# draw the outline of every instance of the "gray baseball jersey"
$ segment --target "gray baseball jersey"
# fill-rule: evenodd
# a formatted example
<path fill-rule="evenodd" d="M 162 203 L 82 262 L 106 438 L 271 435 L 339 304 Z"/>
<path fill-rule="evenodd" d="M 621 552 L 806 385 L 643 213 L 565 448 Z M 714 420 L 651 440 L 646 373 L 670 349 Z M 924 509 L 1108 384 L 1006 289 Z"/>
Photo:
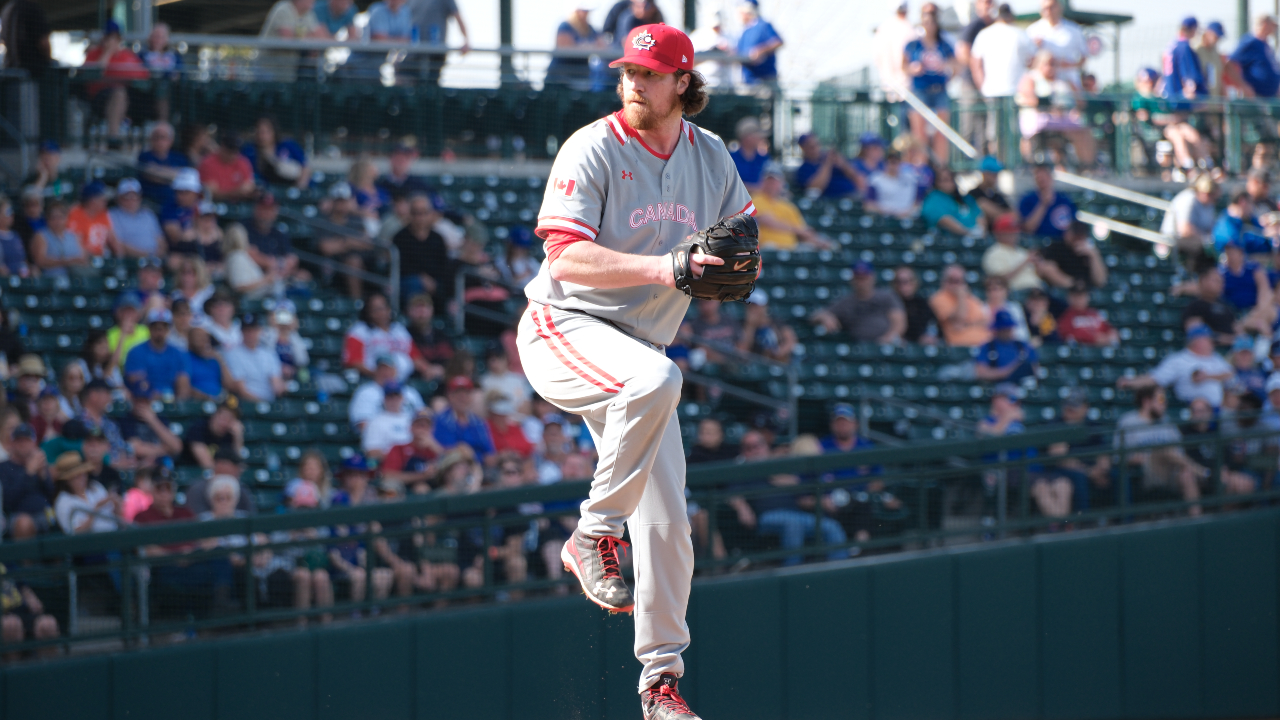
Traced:
<path fill-rule="evenodd" d="M 755 208 L 720 137 L 683 120 L 679 142 L 670 156 L 656 154 L 623 119 L 621 110 L 575 132 L 560 149 L 550 174 L 535 233 L 544 240 L 549 232 L 569 232 L 618 252 L 643 255 L 664 255 L 687 236 L 737 213 L 755 214 Z M 526 286 L 527 298 L 543 305 L 583 311 L 612 322 L 639 339 L 665 346 L 673 342 L 690 300 L 681 290 L 653 285 L 604 290 L 552 279 L 545 260 L 537 276 Z"/>

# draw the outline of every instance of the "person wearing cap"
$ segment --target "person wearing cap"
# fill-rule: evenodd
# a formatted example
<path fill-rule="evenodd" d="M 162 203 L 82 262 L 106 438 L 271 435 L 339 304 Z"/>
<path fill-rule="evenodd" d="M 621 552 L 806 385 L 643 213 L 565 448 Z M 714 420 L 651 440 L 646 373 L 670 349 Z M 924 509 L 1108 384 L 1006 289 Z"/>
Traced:
<path fill-rule="evenodd" d="M 1058 332 L 1063 341 L 1094 347 L 1111 346 L 1119 344 L 1119 335 L 1115 328 L 1095 309 L 1090 307 L 1090 292 L 1088 286 L 1082 283 L 1078 283 L 1071 288 L 1068 297 L 1068 307 L 1057 320 Z"/>
<path fill-rule="evenodd" d="M 52 385 L 46 385 L 39 393 L 34 404 L 37 412 L 30 414 L 30 423 L 37 429 L 37 441 L 42 442 L 60 434 L 63 425 L 68 418 L 62 414 L 59 401 L 59 394 L 57 388 Z"/>
<path fill-rule="evenodd" d="M 108 149 L 119 150 L 123 145 L 121 126 L 128 114 L 131 102 L 140 99 L 137 92 L 131 86 L 131 82 L 150 80 L 150 72 L 143 61 L 122 41 L 120 25 L 109 19 L 104 26 L 100 41 L 92 46 L 85 53 L 83 66 L 100 70 L 102 80 L 87 83 L 86 89 L 94 115 L 105 118 L 106 122 Z"/>
<path fill-rule="evenodd" d="M 224 350 L 223 357 L 228 371 L 234 382 L 230 388 L 244 402 L 271 402 L 286 392 L 286 384 L 283 378 L 281 362 L 274 347 L 262 341 L 264 319 L 260 315 L 249 313 L 240 318 L 240 326 L 243 340 L 241 345 Z"/>
<path fill-rule="evenodd" d="M 413 174 L 413 167 L 420 157 L 418 138 L 412 135 L 407 135 L 398 139 L 390 154 L 388 172 L 377 179 L 376 186 L 393 200 L 420 195 L 424 195 L 435 201 L 439 193 L 421 176 Z"/>
<path fill-rule="evenodd" d="M 116 466 L 131 470 L 134 460 L 132 450 L 125 441 L 118 425 L 107 415 L 113 401 L 113 388 L 101 378 L 94 378 L 86 384 L 80 395 L 82 409 L 75 419 L 81 422 L 89 433 L 99 429 L 107 439 Z"/>
<path fill-rule="evenodd" d="M 987 155 L 981 161 L 979 167 L 981 174 L 981 181 L 968 194 L 976 200 L 979 207 L 990 222 L 994 223 L 997 218 L 1004 214 L 1013 212 L 1013 207 L 1009 199 L 999 188 L 999 175 L 1005 168 L 995 156 Z"/>
<path fill-rule="evenodd" d="M 243 337 L 240 321 L 235 315 L 236 307 L 234 297 L 222 290 L 217 290 L 203 304 L 204 316 L 198 326 L 208 332 L 216 342 L 216 347 L 224 352 L 243 343 Z"/>
<path fill-rule="evenodd" d="M 850 281 L 851 292 L 839 298 L 830 305 L 813 313 L 808 320 L 813 324 L 820 325 L 828 334 L 843 330 L 857 342 L 872 342 L 880 344 L 893 344 L 899 342 L 906 327 L 906 318 L 900 299 L 888 289 L 876 287 L 876 270 L 870 263 L 860 261 L 853 266 Z"/>
<path fill-rule="evenodd" d="M 966 65 L 972 77 L 973 83 L 987 103 L 987 139 L 990 150 L 997 151 L 1006 147 L 1008 141 L 1003 136 L 1007 122 L 1006 113 L 1003 109 L 1017 91 L 1019 81 L 1027 69 L 1036 51 L 1036 45 L 1016 23 L 1015 14 L 1006 2 L 998 7 L 995 20 L 983 29 L 972 39 Z M 960 62 L 965 63 L 964 53 L 957 47 Z"/>
<path fill-rule="evenodd" d="M 73 428 L 73 433 L 82 435 L 78 442 L 80 452 L 86 462 L 90 465 L 89 476 L 90 481 L 99 483 L 110 491 L 116 491 L 123 486 L 123 477 L 120 471 L 115 467 L 116 461 L 110 457 L 110 444 L 101 427 L 90 430 L 81 424 L 81 428 Z M 76 421 L 68 421 L 69 425 Z M 142 468 L 136 472 L 142 472 Z"/>
<path fill-rule="evenodd" d="M 176 170 L 170 186 L 173 199 L 162 207 L 160 215 L 161 226 L 167 239 L 171 268 L 182 256 L 200 256 L 200 247 L 197 241 L 195 224 L 201 201 L 203 189 L 198 171 L 188 166 Z"/>
<path fill-rule="evenodd" d="M 215 202 L 241 202 L 251 199 L 257 191 L 253 168 L 248 159 L 240 153 L 240 142 L 237 134 L 227 128 L 219 132 L 216 150 L 201 161 L 198 169 L 201 183 Z"/>
<path fill-rule="evenodd" d="M 451 258 L 444 237 L 435 229 L 443 217 L 426 195 L 414 195 L 408 199 L 408 221 L 391 239 L 400 254 L 402 295 L 426 294 L 433 297 L 438 304 L 452 300 L 455 261 Z"/>
<path fill-rule="evenodd" d="M 461 444 L 469 446 L 479 460 L 489 464 L 496 459 L 494 443 L 487 424 L 480 416 L 473 412 L 475 385 L 468 376 L 460 375 L 449 379 L 446 383 L 446 398 L 449 406 L 437 416 L 434 434 L 438 443 L 447 450 Z"/>
<path fill-rule="evenodd" d="M 424 379 L 430 381 L 443 379 L 446 366 L 456 353 L 449 338 L 435 328 L 434 321 L 434 304 L 430 295 L 418 294 L 409 298 L 406 313 L 405 326 L 411 337 L 414 345 L 426 366 L 426 370 L 423 374 Z M 539 269 L 535 265 L 534 273 Z"/>
<path fill-rule="evenodd" d="M 175 131 L 170 123 L 161 121 L 154 124 L 148 135 L 148 146 L 137 157 L 138 176 L 143 196 L 163 208 L 174 201 L 173 192 L 171 186 L 181 168 L 191 168 L 190 160 L 181 152 L 174 149 Z"/>
<path fill-rule="evenodd" d="M 782 166 L 770 161 L 764 168 L 758 188 L 750 194 L 756 209 L 756 221 L 758 226 L 761 249 L 789 250 L 804 249 L 833 249 L 833 243 L 808 226 L 798 207 L 786 197 L 786 183 Z"/>
<path fill-rule="evenodd" d="M 929 304 L 937 320 L 942 337 L 946 344 L 955 347 L 980 347 L 989 341 L 992 336 L 990 327 L 992 319 L 990 310 L 970 289 L 962 266 L 953 264 L 945 267 L 941 275 L 941 287 L 929 298 Z"/>
<path fill-rule="evenodd" d="M 372 377 L 359 385 L 353 394 L 349 407 L 349 420 L 357 432 L 363 432 L 364 424 L 382 409 L 385 397 L 384 387 L 399 381 L 396 358 L 390 354 L 382 353 L 375 359 L 375 370 Z M 419 392 L 411 386 L 405 385 L 402 389 L 404 411 L 413 413 L 427 406 Z"/>
<path fill-rule="evenodd" d="M 1265 387 L 1269 375 L 1258 365 L 1254 341 L 1246 336 L 1242 336 L 1236 340 L 1230 351 L 1229 359 L 1234 371 L 1234 377 L 1230 382 L 1242 393 L 1252 393 L 1260 399 L 1265 399 L 1266 395 Z"/>
<path fill-rule="evenodd" d="M 342 355 L 343 366 L 356 370 L 366 377 L 376 375 L 376 361 L 383 356 L 391 357 L 397 371 L 396 379 L 403 382 L 415 369 L 424 374 L 426 368 L 406 328 L 396 321 L 387 297 L 378 291 L 367 296 L 358 322 L 349 329 L 345 338 Z"/>
<path fill-rule="evenodd" d="M 375 541 L 347 541 L 330 545 L 328 551 L 330 573 L 337 577 L 345 577 L 350 583 L 350 601 L 361 602 L 366 598 L 368 589 L 365 579 L 371 575 L 373 582 L 373 598 L 387 599 L 394 583 L 398 595 L 407 595 L 412 589 L 413 576 L 416 572 L 412 565 L 395 555 L 386 541 L 380 539 Z M 339 471 L 339 488 L 332 497 L 331 507 L 354 507 L 377 504 L 378 500 L 377 492 L 370 484 L 372 477 L 372 468 L 364 456 L 357 453 L 344 460 Z M 337 530 L 338 537 L 370 532 L 369 524 L 360 523 L 349 526 L 340 526 Z M 386 566 L 374 568 L 371 574 L 367 570 L 367 564 L 380 559 Z"/>
<path fill-rule="evenodd" d="M 144 312 L 139 295 L 131 292 L 124 292 L 117 297 L 114 311 L 115 325 L 106 332 L 107 343 L 112 355 L 109 367 L 122 369 L 130 352 L 137 347 L 146 343 L 150 336 L 149 330 L 145 323 L 140 322 L 144 316 Z"/>
<path fill-rule="evenodd" d="M 94 180 L 82 187 L 80 203 L 73 208 L 68 217 L 68 229 L 76 234 L 86 255 L 100 257 L 108 252 L 119 257 L 122 253 L 119 241 L 113 229 L 107 209 L 107 189 L 101 181 Z"/>
<path fill-rule="evenodd" d="M 13 230 L 14 222 L 14 212 L 12 204 L 7 197 L 0 197 L 0 277 L 19 277 L 24 278 L 32 276 L 32 269 L 28 263 L 26 249 L 22 237 Z"/>
<path fill-rule="evenodd" d="M 1135 493 L 1136 499 L 1165 499 L 1180 498 L 1185 501 L 1194 501 L 1200 497 L 1200 481 L 1209 477 L 1209 470 L 1191 460 L 1180 445 L 1184 438 L 1177 425 L 1166 420 L 1167 398 L 1164 388 L 1153 384 L 1136 385 L 1134 392 L 1135 409 L 1125 413 L 1117 422 L 1114 445 L 1125 450 L 1124 460 L 1141 470 L 1141 488 Z M 1188 512 L 1192 515 L 1200 514 L 1200 506 L 1192 506 Z"/>
<path fill-rule="evenodd" d="M 60 177 L 62 155 L 60 146 L 57 141 L 49 139 L 40 143 L 37 154 L 35 167 L 23 181 L 23 186 L 43 198 L 69 200 L 75 195 L 76 184 L 70 180 Z"/>
<path fill-rule="evenodd" d="M 1015 339 L 1013 334 L 1018 325 L 1007 310 L 1000 310 L 995 312 L 991 328 L 995 337 L 978 349 L 975 355 L 974 369 L 976 378 L 983 381 L 1016 382 L 1028 377 L 1037 377 L 1039 372 L 1038 352 L 1025 341 Z"/>
<path fill-rule="evenodd" d="M 759 17 L 759 6 L 752 0 L 739 0 L 738 13 L 742 28 L 737 44 L 737 55 L 745 59 L 741 61 L 744 83 L 748 85 L 773 84 L 777 82 L 778 78 L 776 53 L 783 46 L 783 40 L 771 24 Z"/>
<path fill-rule="evenodd" d="M 219 447 L 214 457 L 213 474 L 201 478 L 187 487 L 185 494 L 187 507 L 198 516 L 211 511 L 210 492 L 213 478 L 228 477 L 236 480 L 239 487 L 234 509 L 245 514 L 252 514 L 256 512 L 256 502 L 240 480 L 245 469 L 241 456 L 229 447 Z"/>
<path fill-rule="evenodd" d="M 190 394 L 190 368 L 187 354 L 166 343 L 172 324 L 172 313 L 161 308 L 148 311 L 145 320 L 149 335 L 148 341 L 129 350 L 123 369 L 125 384 L 134 399 L 178 398 L 185 399 Z"/>
<path fill-rule="evenodd" d="M 921 215 L 929 228 L 937 228 L 956 235 L 984 235 L 985 220 L 976 199 L 972 196 L 961 193 L 956 183 L 954 173 L 950 168 L 939 165 L 935 171 L 934 187 L 926 196 L 921 207 Z"/>
<path fill-rule="evenodd" d="M 1040 253 L 1042 259 L 1038 267 L 1039 276 L 1054 287 L 1068 288 L 1077 283 L 1083 283 L 1095 288 L 1106 286 L 1108 276 L 1108 270 L 1097 247 L 1092 241 L 1092 227 L 1086 223 L 1077 220 L 1072 222 L 1061 238 L 1053 241 Z"/>
<path fill-rule="evenodd" d="M 1043 163 L 1035 166 L 1033 173 L 1035 187 L 1021 198 L 1017 212 L 1022 219 L 1022 230 L 1026 233 L 1041 238 L 1060 239 L 1075 219 L 1077 209 L 1073 201 L 1066 195 L 1057 191 L 1055 187 L 1052 165 Z"/>
<path fill-rule="evenodd" d="M 872 173 L 867 183 L 865 208 L 872 212 L 899 218 L 909 218 L 919 214 L 920 204 L 918 198 L 918 180 L 912 167 L 904 165 L 900 151 L 892 149 L 886 153 L 884 170 Z"/>
<path fill-rule="evenodd" d="M 1096 454 L 1089 457 L 1070 457 L 1078 453 L 1084 454 L 1109 447 L 1111 443 L 1101 424 L 1089 418 L 1088 392 L 1084 387 L 1070 388 L 1062 401 L 1059 415 L 1062 428 L 1090 427 L 1099 429 L 1097 433 L 1076 441 L 1056 443 L 1047 448 L 1047 456 L 1062 458 L 1048 467 L 1048 472 L 1066 477 L 1072 484 L 1071 504 L 1074 510 L 1081 511 L 1114 504 L 1114 485 L 1111 477 L 1112 457 L 1108 454 Z"/>
<path fill-rule="evenodd" d="M 1124 389 L 1156 385 L 1167 388 L 1172 387 L 1176 397 L 1183 402 L 1189 402 L 1196 398 L 1203 398 L 1215 409 L 1221 407 L 1223 398 L 1223 382 L 1235 376 L 1231 365 L 1214 351 L 1213 331 L 1205 325 L 1195 325 L 1188 330 L 1186 348 L 1166 356 L 1150 373 L 1134 377 L 1123 377 L 1117 383 L 1117 387 Z"/>
<path fill-rule="evenodd" d="M 1237 238 L 1231 238 L 1224 244 L 1219 270 L 1223 278 L 1223 298 L 1239 312 L 1257 315 L 1244 324 L 1266 331 L 1275 319 L 1275 307 L 1273 303 L 1273 293 L 1266 270 L 1260 263 L 1248 259 L 1246 244 Z"/>
<path fill-rule="evenodd" d="M 102 485 L 90 482 L 88 475 L 91 467 L 77 451 L 62 453 L 50 469 L 57 494 L 54 506 L 56 519 L 63 532 L 68 535 L 113 531 L 118 529 L 119 497 L 109 493 Z"/>
<path fill-rule="evenodd" d="M 486 421 L 496 454 L 507 455 L 513 453 L 523 458 L 531 457 L 535 448 L 526 436 L 518 419 L 517 407 L 515 401 L 500 390 L 490 390 L 485 393 L 487 413 Z"/>
<path fill-rule="evenodd" d="M 69 208 L 62 201 L 54 200 L 47 203 L 45 210 L 45 228 L 35 233 L 31 241 L 30 254 L 31 261 L 45 276 L 66 278 L 70 273 L 87 274 L 91 272 L 88 259 L 80 242 L 79 236 L 68 227 Z"/>
<path fill-rule="evenodd" d="M 117 187 L 116 206 L 108 212 L 109 223 L 118 241 L 118 247 L 126 257 L 157 257 L 162 258 L 167 254 L 165 237 L 156 214 L 142 204 L 142 187 L 138 180 L 130 177 L 121 180 Z"/>
<path fill-rule="evenodd" d="M 215 458 L 220 451 L 229 451 L 235 457 L 241 456 L 245 447 L 244 438 L 245 431 L 243 423 L 240 419 L 235 401 L 220 403 L 209 417 L 188 426 L 185 438 L 185 448 L 191 459 L 200 467 L 211 470 L 215 467 Z"/>
<path fill-rule="evenodd" d="M 35 430 L 30 424 L 22 423 L 14 429 L 8 444 L 9 457 L 0 464 L 0 488 L 3 492 L 2 502 L 5 522 L 9 532 L 14 539 L 24 539 L 50 530 L 55 522 L 48 499 L 53 493 L 52 483 L 48 473 L 48 460 L 37 444 Z"/>
<path fill-rule="evenodd" d="M 861 135 L 858 156 L 851 162 L 833 148 L 824 148 L 816 134 L 806 133 L 798 138 L 797 143 L 802 155 L 802 162 L 795 172 L 795 183 L 807 192 L 814 192 L 823 197 L 834 198 L 846 197 L 865 192 L 868 178 L 872 173 L 883 169 L 884 146 L 879 134 L 868 132 Z"/>
<path fill-rule="evenodd" d="M 777 362 L 789 363 L 798 341 L 795 331 L 790 325 L 779 324 L 771 318 L 768 309 L 768 295 L 763 289 L 757 288 L 748 298 L 741 327 L 736 344 L 739 350 L 764 356 Z"/>
<path fill-rule="evenodd" d="M 1227 35 L 1221 21 L 1211 21 L 1202 29 L 1198 42 L 1194 48 L 1203 73 L 1209 97 L 1220 98 L 1226 96 L 1226 86 L 1241 87 L 1244 83 L 1239 74 L 1239 68 L 1228 63 L 1218 49 L 1219 41 Z"/>
<path fill-rule="evenodd" d="M 20 357 L 16 365 L 17 382 L 13 390 L 7 395 L 9 404 L 22 409 L 24 416 L 33 417 L 38 415 L 37 400 L 45 386 L 48 375 L 48 370 L 40 355 L 29 353 Z"/>
<path fill-rule="evenodd" d="M 758 188 L 766 164 L 770 162 L 769 150 L 765 134 L 757 117 L 747 116 L 736 122 L 735 131 L 738 147 L 729 153 L 745 186 L 752 192 Z"/>
<path fill-rule="evenodd" d="M 393 381 L 383 386 L 383 401 L 382 408 L 365 422 L 361 437 L 361 447 L 366 456 L 373 459 L 381 459 L 392 447 L 410 442 L 412 438 L 410 427 L 413 417 L 413 412 L 406 409 L 403 402 L 403 387 L 398 381 Z"/>
<path fill-rule="evenodd" d="M 1041 263 L 1039 254 L 1020 247 L 1019 224 L 1015 215 L 1010 212 L 996 218 L 992 226 L 992 232 L 995 242 L 984 251 L 981 262 L 983 272 L 989 278 L 997 278 L 1003 280 L 1011 292 L 1019 292 L 1033 288 L 1043 288 L 1043 281 L 1038 273 Z"/>
<path fill-rule="evenodd" d="M 1160 230 L 1162 234 L 1173 237 L 1177 241 L 1179 251 L 1191 258 L 1203 255 L 1205 246 L 1212 244 L 1212 236 L 1216 218 L 1216 202 L 1222 190 L 1209 174 L 1204 174 L 1197 178 L 1192 185 L 1175 194 L 1164 216 Z"/>
<path fill-rule="evenodd" d="M 274 119 L 269 116 L 261 116 L 254 122 L 252 141 L 244 143 L 240 148 L 240 153 L 249 160 L 258 182 L 265 185 L 292 185 L 298 188 L 309 187 L 312 173 L 304 151 L 300 145 L 291 139 L 280 137 L 279 129 Z"/>
<path fill-rule="evenodd" d="M 1212 231 L 1213 250 L 1215 254 L 1222 254 L 1228 244 L 1235 244 L 1249 255 L 1269 255 L 1273 249 L 1272 239 L 1263 235 L 1263 229 L 1257 224 L 1251 198 L 1246 190 L 1239 190 L 1232 195 L 1228 205 L 1218 217 Z"/>
<path fill-rule="evenodd" d="M 1191 44 L 1198 31 L 1198 20 L 1193 16 L 1188 16 L 1181 21 L 1177 37 L 1165 52 L 1163 59 L 1165 74 L 1163 80 L 1163 93 L 1165 98 L 1170 101 L 1173 109 L 1185 112 L 1192 108 L 1189 104 L 1181 101 L 1207 96 L 1208 90 L 1203 71 L 1196 53 Z"/>
<path fill-rule="evenodd" d="M 957 70 L 957 64 L 954 48 L 943 35 L 939 20 L 939 8 L 934 2 L 925 2 L 920 9 L 920 35 L 908 43 L 904 49 L 903 65 L 906 75 L 911 79 L 911 91 L 944 122 L 950 122 L 950 101 L 947 91 L 947 83 Z M 935 157 L 946 158 L 950 149 L 947 138 L 941 133 L 933 132 L 923 116 L 913 108 L 907 112 L 911 133 L 920 142 L 929 144 L 932 133 L 932 146 Z"/>
<path fill-rule="evenodd" d="M 321 254 L 336 259 L 349 267 L 359 270 L 374 266 L 378 259 L 366 227 L 365 219 L 358 214 L 352 188 L 347 182 L 338 182 L 331 186 L 329 191 L 330 205 L 326 220 L 332 227 L 343 228 L 343 232 L 331 231 L 319 238 L 318 245 Z M 363 280 L 355 275 L 349 275 L 345 277 L 349 297 L 360 298 L 363 287 Z"/>
<path fill-rule="evenodd" d="M 1277 23 L 1274 15 L 1264 14 L 1256 18 L 1253 32 L 1242 37 L 1230 57 L 1231 63 L 1238 67 L 1244 82 L 1241 88 L 1245 97 L 1275 98 L 1280 87 L 1280 65 L 1271 46 L 1271 42 L 1277 32 Z M 1274 137 L 1274 127 L 1271 132 L 1263 137 Z"/>
<path fill-rule="evenodd" d="M 1271 173 L 1262 168 L 1255 168 L 1249 170 L 1246 176 L 1245 190 L 1249 196 L 1259 220 L 1264 228 L 1274 225 L 1277 219 L 1274 214 L 1278 208 L 1271 191 Z"/>
<path fill-rule="evenodd" d="M 413 413 L 410 428 L 411 438 L 408 442 L 396 445 L 387 452 L 381 465 L 381 470 L 384 480 L 402 485 L 407 488 L 422 483 L 437 485 L 437 468 L 436 461 L 445 454 L 445 450 L 434 438 L 434 414 L 430 409 L 421 408 Z"/>
<path fill-rule="evenodd" d="M 298 319 L 295 307 L 291 301 L 285 300 L 278 303 L 268 316 L 270 325 L 264 332 L 263 340 L 266 345 L 273 348 L 281 364 L 282 375 L 286 381 L 294 379 L 300 370 L 304 370 L 311 362 L 306 342 L 298 331 Z"/>
<path fill-rule="evenodd" d="M 586 0 L 575 0 L 566 19 L 560 23 L 556 31 L 555 46 L 557 50 L 589 50 L 604 46 L 603 38 L 589 23 L 589 14 L 594 5 Z M 579 90 L 591 90 L 591 72 L 588 58 L 554 56 L 548 64 L 544 84 L 568 85 Z"/>

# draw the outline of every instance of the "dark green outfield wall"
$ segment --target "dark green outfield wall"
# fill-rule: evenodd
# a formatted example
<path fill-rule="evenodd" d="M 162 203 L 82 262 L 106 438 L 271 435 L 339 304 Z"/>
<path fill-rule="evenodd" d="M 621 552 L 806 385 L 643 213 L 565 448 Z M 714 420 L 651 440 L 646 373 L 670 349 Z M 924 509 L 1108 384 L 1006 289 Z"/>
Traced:
<path fill-rule="evenodd" d="M 770 574 L 696 584 L 689 616 L 694 638 L 682 691 L 707 720 L 801 719 L 938 720 L 1241 717 L 1280 716 L 1277 564 L 1280 512 L 1266 511 L 1154 528 L 1104 532 L 857 562 L 843 568 Z M 294 632 L 4 669 L 0 692 L 4 720 L 299 719 L 577 720 L 638 718 L 630 618 L 608 617 L 578 597 L 438 613 L 353 627 Z"/>

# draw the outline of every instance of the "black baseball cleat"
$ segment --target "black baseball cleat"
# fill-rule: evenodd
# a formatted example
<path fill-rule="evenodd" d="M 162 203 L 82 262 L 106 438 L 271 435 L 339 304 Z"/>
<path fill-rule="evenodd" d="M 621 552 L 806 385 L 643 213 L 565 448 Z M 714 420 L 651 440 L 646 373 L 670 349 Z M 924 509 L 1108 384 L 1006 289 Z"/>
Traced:
<path fill-rule="evenodd" d="M 612 612 L 631 613 L 634 609 L 635 601 L 620 572 L 619 548 L 629 545 L 614 537 L 589 538 L 576 529 L 562 549 L 561 556 L 566 570 L 575 575 L 587 597 L 601 607 Z"/>
<path fill-rule="evenodd" d="M 641 695 L 643 716 L 645 720 L 702 720 L 688 706 L 677 690 L 678 678 L 672 674 L 662 674 L 659 682 L 644 691 Z"/>

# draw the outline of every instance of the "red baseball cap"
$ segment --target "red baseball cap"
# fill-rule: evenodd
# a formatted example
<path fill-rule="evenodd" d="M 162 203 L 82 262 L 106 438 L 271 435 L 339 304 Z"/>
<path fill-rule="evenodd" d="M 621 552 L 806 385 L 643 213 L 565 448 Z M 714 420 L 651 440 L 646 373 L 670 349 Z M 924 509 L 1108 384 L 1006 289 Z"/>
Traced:
<path fill-rule="evenodd" d="M 1001 233 L 1018 232 L 1019 229 L 1017 220 L 1011 213 L 998 216 L 993 225 L 993 232 Z"/>
<path fill-rule="evenodd" d="M 470 378 L 464 375 L 460 375 L 452 378 L 446 384 L 447 391 L 464 390 L 471 390 L 475 388 L 474 384 Z"/>
<path fill-rule="evenodd" d="M 660 73 L 672 73 L 678 70 L 692 71 L 694 66 L 694 49 L 691 41 L 685 33 L 674 27 L 663 24 L 641 25 L 633 29 L 623 44 L 624 56 L 610 63 L 609 67 L 618 67 L 626 63 L 633 63 Z"/>

